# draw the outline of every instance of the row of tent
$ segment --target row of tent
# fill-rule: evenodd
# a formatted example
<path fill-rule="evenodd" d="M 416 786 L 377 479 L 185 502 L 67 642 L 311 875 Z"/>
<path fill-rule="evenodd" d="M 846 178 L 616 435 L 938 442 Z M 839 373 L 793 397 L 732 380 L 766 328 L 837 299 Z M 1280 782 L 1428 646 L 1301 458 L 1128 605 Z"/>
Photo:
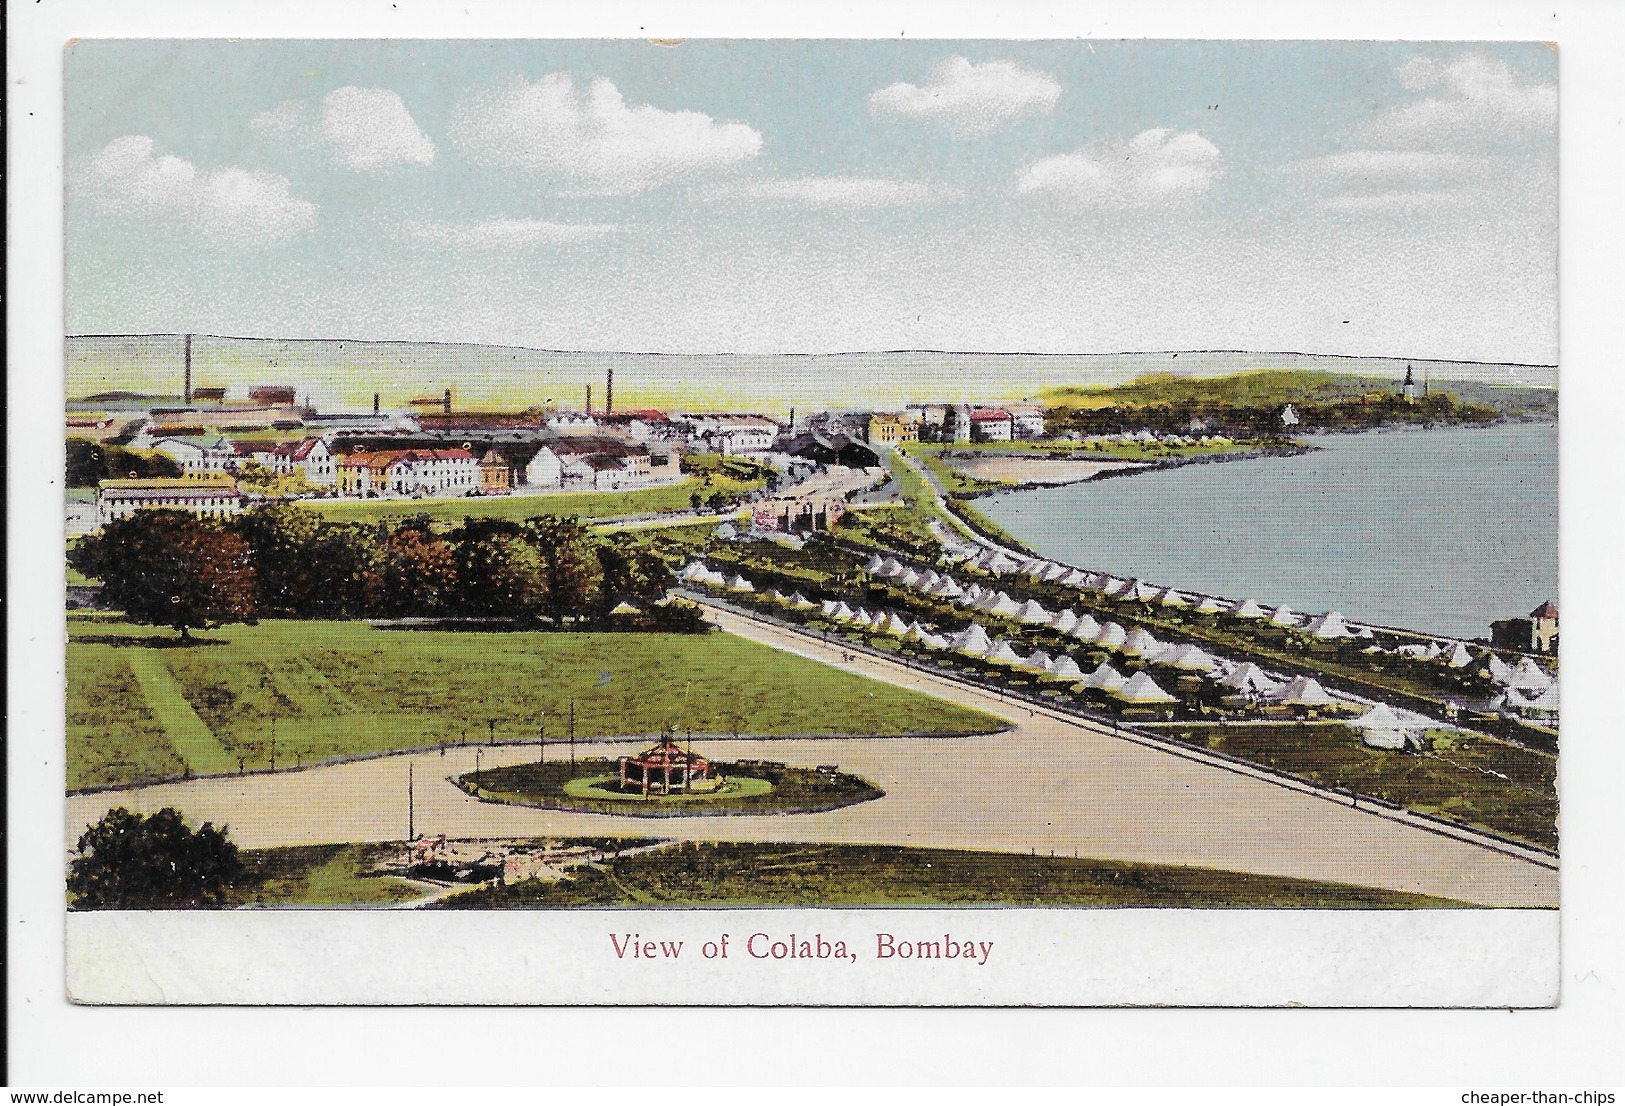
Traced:
<path fill-rule="evenodd" d="M 1093 672 L 1084 672 L 1071 654 L 1052 655 L 1040 649 L 1025 657 L 1007 641 L 995 638 L 977 622 L 954 634 L 936 634 L 931 626 L 907 619 L 893 611 L 868 611 L 836 599 L 815 603 L 799 592 L 788 594 L 770 588 L 763 596 L 798 610 L 818 609 L 821 615 L 899 637 L 929 649 L 956 652 L 1041 673 L 1103 691 L 1130 705 L 1165 705 L 1179 701 L 1143 670 L 1126 676 L 1104 660 Z M 1316 707 L 1334 706 L 1340 702 L 1314 678 L 1302 675 L 1282 679 L 1252 663 L 1235 663 L 1212 657 L 1195 644 L 1160 644 L 1142 627 L 1128 633 L 1114 621 L 1101 626 L 1088 616 L 1065 611 L 1076 619 L 1070 631 L 1075 637 L 1147 659 L 1159 665 L 1206 676 L 1237 695 L 1262 703 Z M 1387 749 L 1420 748 L 1430 719 L 1379 703 L 1351 722 L 1367 745 Z M 1554 681 L 1534 698 L 1525 697 L 1517 688 L 1509 688 L 1494 705 L 1538 715 L 1557 712 L 1557 687 Z M 686 581 L 748 592 L 757 590 L 744 576 L 719 573 L 696 560 L 679 574 Z"/>
<path fill-rule="evenodd" d="M 1186 608 L 1202 614 L 1225 614 L 1301 631 L 1320 640 L 1369 639 L 1375 637 L 1371 628 L 1351 626 L 1339 611 L 1306 617 L 1284 605 L 1268 610 L 1250 598 L 1239 601 L 1183 593 L 1174 588 L 1152 585 L 1133 578 L 1120 578 L 1040 559 L 1023 562 L 998 549 L 982 546 L 979 551 L 963 545 L 955 550 L 965 564 L 994 574 L 1019 573 L 1041 582 L 1093 592 L 1116 601 L 1134 601 L 1174 608 Z M 954 599 L 966 593 L 966 586 L 934 570 L 913 567 L 893 557 L 874 554 L 864 566 L 866 572 L 937 597 Z M 1030 602 L 1030 620 L 1038 624 L 1040 607 Z"/>

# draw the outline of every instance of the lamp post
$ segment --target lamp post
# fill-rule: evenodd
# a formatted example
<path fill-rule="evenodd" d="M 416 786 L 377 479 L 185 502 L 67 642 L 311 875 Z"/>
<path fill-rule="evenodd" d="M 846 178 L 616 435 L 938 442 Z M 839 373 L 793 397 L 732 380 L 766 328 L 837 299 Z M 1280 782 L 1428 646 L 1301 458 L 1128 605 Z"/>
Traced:
<path fill-rule="evenodd" d="M 576 751 L 575 747 L 576 733 L 576 715 L 575 702 L 572 698 L 569 705 L 569 721 L 568 732 L 570 752 L 570 762 L 572 773 L 576 767 Z"/>
<path fill-rule="evenodd" d="M 541 716 L 538 721 L 538 731 L 539 763 L 545 763 L 545 712 L 542 712 Z"/>
<path fill-rule="evenodd" d="M 475 778 L 476 790 L 481 786 L 481 761 L 482 749 L 476 745 L 476 767 Z"/>

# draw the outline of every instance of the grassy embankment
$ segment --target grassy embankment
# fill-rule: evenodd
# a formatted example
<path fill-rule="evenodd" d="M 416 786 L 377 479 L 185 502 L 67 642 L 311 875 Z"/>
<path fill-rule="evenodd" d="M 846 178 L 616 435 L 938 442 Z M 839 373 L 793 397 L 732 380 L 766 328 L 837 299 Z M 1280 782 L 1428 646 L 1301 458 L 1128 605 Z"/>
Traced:
<path fill-rule="evenodd" d="M 1411 810 L 1437 815 L 1548 848 L 1558 847 L 1556 758 L 1497 741 L 1433 730 L 1434 750 L 1420 754 L 1374 749 L 1363 745 L 1357 732 L 1338 723 L 1271 725 L 1232 724 L 1213 726 L 1177 723 L 1161 728 L 1169 736 L 1319 782 L 1399 804 Z"/>
<path fill-rule="evenodd" d="M 578 869 L 572 878 L 558 882 L 529 881 L 474 890 L 442 900 L 445 908 L 768 906 L 806 907 L 966 905 L 1231 908 L 1404 908 L 1461 906 L 1450 900 L 1335 884 L 1190 867 L 886 846 L 717 843 L 690 843 L 621 858 L 601 867 Z"/>
<path fill-rule="evenodd" d="M 742 481 L 723 475 L 710 476 L 709 480 L 695 476 L 669 485 L 620 491 L 551 493 L 538 495 L 472 497 L 452 499 L 406 500 L 309 500 L 302 503 L 330 520 L 371 522 L 409 519 L 425 515 L 433 521 L 450 522 L 473 516 L 519 520 L 540 516 L 574 516 L 584 518 L 613 518 L 691 509 L 691 495 L 707 496 L 719 492 L 730 498 L 761 487 L 761 480 Z"/>
<path fill-rule="evenodd" d="M 999 728 L 992 717 L 720 633 L 688 635 L 379 630 L 360 622 L 270 621 L 194 635 L 195 644 L 179 648 L 171 631 L 122 623 L 112 616 L 70 612 L 67 657 L 67 786 L 72 789 L 226 770 L 213 749 L 223 750 L 229 769 L 267 767 L 274 738 L 278 766 L 485 739 L 533 741 L 545 719 L 548 740 L 563 736 L 563 713 L 575 701 L 578 734 L 610 736 L 658 733 L 668 726 L 693 733 L 890 735 L 921 731 L 983 732 Z"/>

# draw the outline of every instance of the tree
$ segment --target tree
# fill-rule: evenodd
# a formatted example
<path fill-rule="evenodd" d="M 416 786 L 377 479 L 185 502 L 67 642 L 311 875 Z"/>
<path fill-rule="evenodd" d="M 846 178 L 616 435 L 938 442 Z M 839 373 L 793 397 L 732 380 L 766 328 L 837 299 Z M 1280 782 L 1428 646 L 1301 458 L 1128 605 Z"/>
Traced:
<path fill-rule="evenodd" d="M 325 596 L 327 583 L 312 553 L 325 530 L 321 518 L 313 511 L 291 504 L 268 504 L 243 513 L 233 520 L 232 528 L 248 543 L 256 573 L 259 608 L 268 615 L 304 615 Z"/>
<path fill-rule="evenodd" d="M 439 610 L 455 600 L 457 585 L 456 555 L 451 545 L 435 536 L 425 527 L 405 525 L 389 535 L 383 542 L 384 571 L 383 604 L 396 614 L 420 615 Z"/>
<path fill-rule="evenodd" d="M 103 479 L 129 478 L 178 477 L 182 475 L 181 467 L 174 459 L 159 453 L 141 452 L 82 438 L 69 438 L 66 444 L 66 482 L 69 487 L 94 487 Z"/>
<path fill-rule="evenodd" d="M 186 640 L 191 629 L 252 620 L 256 615 L 256 575 L 246 541 L 220 526 L 178 511 L 146 510 L 108 524 L 100 535 L 84 539 L 69 557 L 71 564 L 86 575 L 103 581 L 102 595 L 110 605 L 122 609 L 133 622 L 173 627 Z"/>
<path fill-rule="evenodd" d="M 493 617 L 534 618 L 546 596 L 547 583 L 543 561 L 535 546 L 518 535 L 490 533 L 464 539 L 456 544 L 455 574 L 459 587 L 460 606 L 466 614 Z"/>
<path fill-rule="evenodd" d="M 597 553 L 601 571 L 597 609 L 600 616 L 606 615 L 623 601 L 648 604 L 662 598 L 673 579 L 669 567 L 662 558 L 628 540 L 622 534 L 599 545 Z"/>
<path fill-rule="evenodd" d="M 590 613 L 593 597 L 600 589 L 603 571 L 597 555 L 597 540 L 574 518 L 540 517 L 527 520 L 527 530 L 543 561 L 546 580 L 546 602 L 548 613 L 557 624 L 570 617 L 581 617 Z"/>
<path fill-rule="evenodd" d="M 180 812 L 169 807 L 147 817 L 116 807 L 80 836 L 67 881 L 68 891 L 75 896 L 74 909 L 158 909 L 223 905 L 230 888 L 243 877 L 245 868 L 225 829 L 217 830 L 208 821 L 195 831 L 187 826 Z"/>

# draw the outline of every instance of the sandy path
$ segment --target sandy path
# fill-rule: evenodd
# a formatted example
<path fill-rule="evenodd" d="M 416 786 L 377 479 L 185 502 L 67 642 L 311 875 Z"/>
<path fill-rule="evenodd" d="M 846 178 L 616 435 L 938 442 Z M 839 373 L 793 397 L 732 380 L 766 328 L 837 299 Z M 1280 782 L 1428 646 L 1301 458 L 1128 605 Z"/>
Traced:
<path fill-rule="evenodd" d="M 972 478 L 1018 484 L 1055 484 L 1079 482 L 1090 478 L 1100 472 L 1130 467 L 1127 462 L 1095 461 L 992 456 L 986 457 L 944 459 L 955 469 Z"/>
<path fill-rule="evenodd" d="M 1554 906 L 1559 878 L 1550 861 L 1433 832 L 1418 825 L 1127 740 L 1095 726 L 1003 701 L 994 695 L 863 654 L 843 663 L 839 646 L 739 616 L 713 610 L 714 620 L 743 636 L 976 707 L 1017 723 L 1009 733 L 962 739 L 800 739 L 711 742 L 707 751 L 720 758 L 761 757 L 803 764 L 836 764 L 885 788 L 884 799 L 818 815 L 650 819 L 562 813 L 476 802 L 445 780 L 475 767 L 475 749 L 393 757 L 268 776 L 203 780 L 68 798 L 68 840 L 114 805 L 149 811 L 174 804 L 191 818 L 229 824 L 234 839 L 246 846 L 402 839 L 406 835 L 406 763 L 415 764 L 417 832 L 467 837 L 578 834 L 665 835 L 695 839 L 872 843 L 980 849 L 1195 865 L 1413 891 L 1497 906 Z M 535 748 L 522 747 L 481 749 L 487 767 L 533 760 Z M 627 752 L 628 744 L 582 744 L 582 756 Z"/>

